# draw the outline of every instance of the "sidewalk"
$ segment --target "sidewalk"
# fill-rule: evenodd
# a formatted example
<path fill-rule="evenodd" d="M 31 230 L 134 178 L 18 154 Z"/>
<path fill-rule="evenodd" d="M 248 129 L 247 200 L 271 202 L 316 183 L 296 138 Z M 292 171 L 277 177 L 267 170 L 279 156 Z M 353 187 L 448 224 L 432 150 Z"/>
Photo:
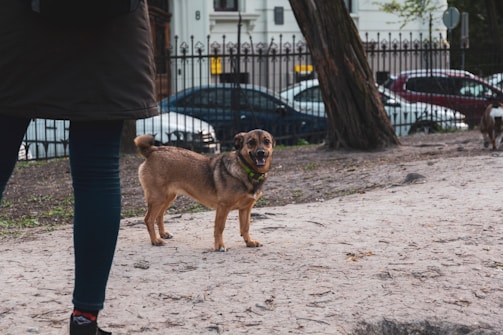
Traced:
<path fill-rule="evenodd" d="M 213 211 L 167 218 L 167 228 L 176 236 L 163 247 L 152 247 L 141 218 L 124 220 L 109 285 L 106 307 L 100 317 L 102 328 L 120 334 L 352 334 L 361 321 L 373 324 L 386 320 L 398 325 L 414 324 L 419 328 L 424 321 L 448 329 L 464 326 L 481 334 L 500 334 L 503 330 L 503 241 L 501 172 L 503 168 L 503 158 L 496 155 L 471 159 L 467 157 L 409 163 L 403 169 L 427 176 L 424 183 L 409 184 L 356 194 L 317 203 L 255 209 L 250 232 L 265 245 L 257 249 L 246 248 L 239 234 L 236 212 L 230 215 L 224 235 L 229 251 L 224 253 L 213 252 Z M 71 309 L 73 266 L 71 226 L 38 236 L 32 241 L 3 240 L 0 246 L 0 333 L 5 335 L 36 334 L 59 335 Z"/>

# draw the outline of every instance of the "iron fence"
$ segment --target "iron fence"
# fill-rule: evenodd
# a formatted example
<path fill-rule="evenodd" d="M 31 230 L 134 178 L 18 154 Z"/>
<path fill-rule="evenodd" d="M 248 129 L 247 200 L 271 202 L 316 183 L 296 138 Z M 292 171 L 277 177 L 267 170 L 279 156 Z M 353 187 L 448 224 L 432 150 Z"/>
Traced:
<path fill-rule="evenodd" d="M 158 97 L 161 114 L 155 122 L 150 119 L 137 122 L 138 134 L 149 131 L 157 135 L 159 143 L 185 146 L 196 150 L 213 152 L 218 150 L 217 142 L 221 143 L 224 149 L 231 147 L 233 134 L 256 127 L 273 130 L 282 143 L 320 142 L 327 132 L 327 124 L 323 101 L 316 83 L 316 75 L 311 55 L 304 40 L 295 36 L 287 38 L 281 35 L 265 43 L 256 42 L 249 38 L 245 41 L 230 41 L 224 35 L 220 40 L 180 41 L 176 36 L 171 47 L 157 54 L 156 61 L 158 71 L 157 82 Z M 451 51 L 441 35 L 435 37 L 418 35 L 396 36 L 378 34 L 371 37 L 367 35 L 363 42 L 369 63 L 377 83 L 382 84 L 393 75 L 405 70 L 432 68 L 447 69 L 451 67 Z M 446 108 L 436 109 L 431 106 L 419 106 L 393 97 L 391 93 L 382 88 L 381 92 L 386 110 L 398 135 L 403 136 L 415 131 L 432 131 L 463 127 L 461 115 L 453 115 Z M 67 156 L 68 123 L 49 123 L 51 137 L 42 128 L 35 133 L 27 133 L 19 158 L 38 159 Z M 300 83 L 308 85 L 303 93 L 290 93 L 286 91 Z M 151 127 L 141 126 L 141 122 L 152 124 Z M 41 124 L 49 124 L 43 120 L 36 120 Z"/>

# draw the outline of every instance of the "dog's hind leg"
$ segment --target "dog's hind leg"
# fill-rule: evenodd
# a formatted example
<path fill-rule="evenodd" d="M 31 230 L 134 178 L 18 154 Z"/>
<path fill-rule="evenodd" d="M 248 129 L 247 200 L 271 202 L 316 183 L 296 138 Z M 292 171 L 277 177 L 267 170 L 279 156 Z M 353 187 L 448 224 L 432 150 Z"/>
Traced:
<path fill-rule="evenodd" d="M 225 228 L 227 218 L 230 211 L 227 206 L 218 205 L 216 212 L 215 218 L 214 229 L 214 251 L 220 251 L 225 252 L 226 248 L 223 241 L 223 232 Z"/>
<path fill-rule="evenodd" d="M 249 247 L 257 247 L 262 246 L 260 242 L 252 239 L 249 233 L 251 217 L 251 211 L 254 204 L 253 202 L 252 205 L 249 207 L 242 209 L 239 210 L 240 233 L 244 240 L 248 248 Z"/>
<path fill-rule="evenodd" d="M 490 143 L 490 138 L 486 123 L 486 119 L 484 115 L 481 119 L 479 126 L 479 129 L 482 135 L 483 139 L 483 144 L 485 148 L 488 148 Z"/>
<path fill-rule="evenodd" d="M 496 135 L 494 146 L 494 150 L 498 150 L 499 147 L 502 141 L 503 133 L 500 133 Z"/>
<path fill-rule="evenodd" d="M 166 211 L 170 206 L 176 198 L 177 194 L 169 194 L 167 197 L 165 202 L 162 207 L 157 216 L 156 221 L 158 228 L 160 237 L 164 239 L 169 239 L 173 238 L 173 236 L 169 231 L 165 230 L 164 215 Z"/>
<path fill-rule="evenodd" d="M 495 146 L 494 150 L 498 150 L 499 147 L 501 143 L 503 134 L 503 128 L 502 130 L 503 124 L 503 118 L 499 116 L 494 118 L 494 128 L 493 132 L 495 139 Z"/>
<path fill-rule="evenodd" d="M 163 240 L 159 238 L 158 239 L 156 235 L 155 228 L 156 218 L 158 217 L 159 209 L 162 208 L 159 204 L 154 204 L 148 203 L 147 210 L 144 220 L 146 226 L 151 240 L 152 245 L 156 246 L 160 246 L 164 244 Z"/>

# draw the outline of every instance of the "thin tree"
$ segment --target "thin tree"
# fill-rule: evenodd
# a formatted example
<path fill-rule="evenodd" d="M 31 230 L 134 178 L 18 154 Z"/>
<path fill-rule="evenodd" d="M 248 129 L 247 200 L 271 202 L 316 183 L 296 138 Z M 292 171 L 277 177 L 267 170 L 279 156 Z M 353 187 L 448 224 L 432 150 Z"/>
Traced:
<path fill-rule="evenodd" d="M 503 66 L 503 38 L 500 32 L 503 28 L 501 17 L 503 16 L 503 2 L 499 0 L 469 1 L 462 0 L 447 0 L 447 6 L 456 8 L 461 12 L 469 13 L 470 44 L 466 45 L 467 40 L 460 41 L 461 30 L 460 25 L 451 32 L 449 39 L 452 68 L 462 68 L 480 75 L 488 75 L 494 72 L 502 72 Z M 397 15 L 403 27 L 408 23 L 419 19 L 425 21 L 431 13 L 437 11 L 445 6 L 446 0 L 377 0 L 372 3 L 378 5 L 379 10 Z M 484 50 L 484 52 L 468 52 L 468 46 L 473 50 Z M 437 21 L 441 19 L 441 15 L 436 17 Z M 466 52 L 466 65 L 464 60 Z M 462 52 L 464 57 L 459 57 Z"/>
<path fill-rule="evenodd" d="M 120 150 L 122 154 L 127 154 L 136 153 L 137 151 L 133 141 L 136 136 L 136 121 L 134 120 L 125 120 L 124 123 L 121 140 L 121 146 Z"/>
<path fill-rule="evenodd" d="M 500 33 L 498 22 L 498 14 L 502 12 L 503 5 L 499 2 L 497 3 L 493 0 L 485 0 L 487 14 L 488 30 L 488 34 L 491 38 L 493 43 L 492 43 L 495 53 L 495 60 L 500 64 L 500 68 L 503 61 L 503 38 Z"/>
<path fill-rule="evenodd" d="M 299 26 L 310 49 L 319 80 L 322 96 L 324 100 L 329 121 L 328 146 L 332 148 L 350 148 L 362 150 L 372 150 L 397 145 L 399 141 L 393 129 L 380 100 L 374 79 L 364 51 L 363 44 L 359 36 L 357 29 L 346 8 L 343 0 L 289 0 Z"/>

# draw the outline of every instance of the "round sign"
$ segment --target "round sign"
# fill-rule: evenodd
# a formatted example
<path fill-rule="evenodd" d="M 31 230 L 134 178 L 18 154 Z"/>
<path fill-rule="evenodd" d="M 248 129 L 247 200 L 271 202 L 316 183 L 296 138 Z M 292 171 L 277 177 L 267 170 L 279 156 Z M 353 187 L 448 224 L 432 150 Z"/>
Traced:
<path fill-rule="evenodd" d="M 443 16 L 442 18 L 443 22 L 448 29 L 454 29 L 458 24 L 460 20 L 460 14 L 457 8 L 453 7 L 449 7 L 444 11 Z"/>

